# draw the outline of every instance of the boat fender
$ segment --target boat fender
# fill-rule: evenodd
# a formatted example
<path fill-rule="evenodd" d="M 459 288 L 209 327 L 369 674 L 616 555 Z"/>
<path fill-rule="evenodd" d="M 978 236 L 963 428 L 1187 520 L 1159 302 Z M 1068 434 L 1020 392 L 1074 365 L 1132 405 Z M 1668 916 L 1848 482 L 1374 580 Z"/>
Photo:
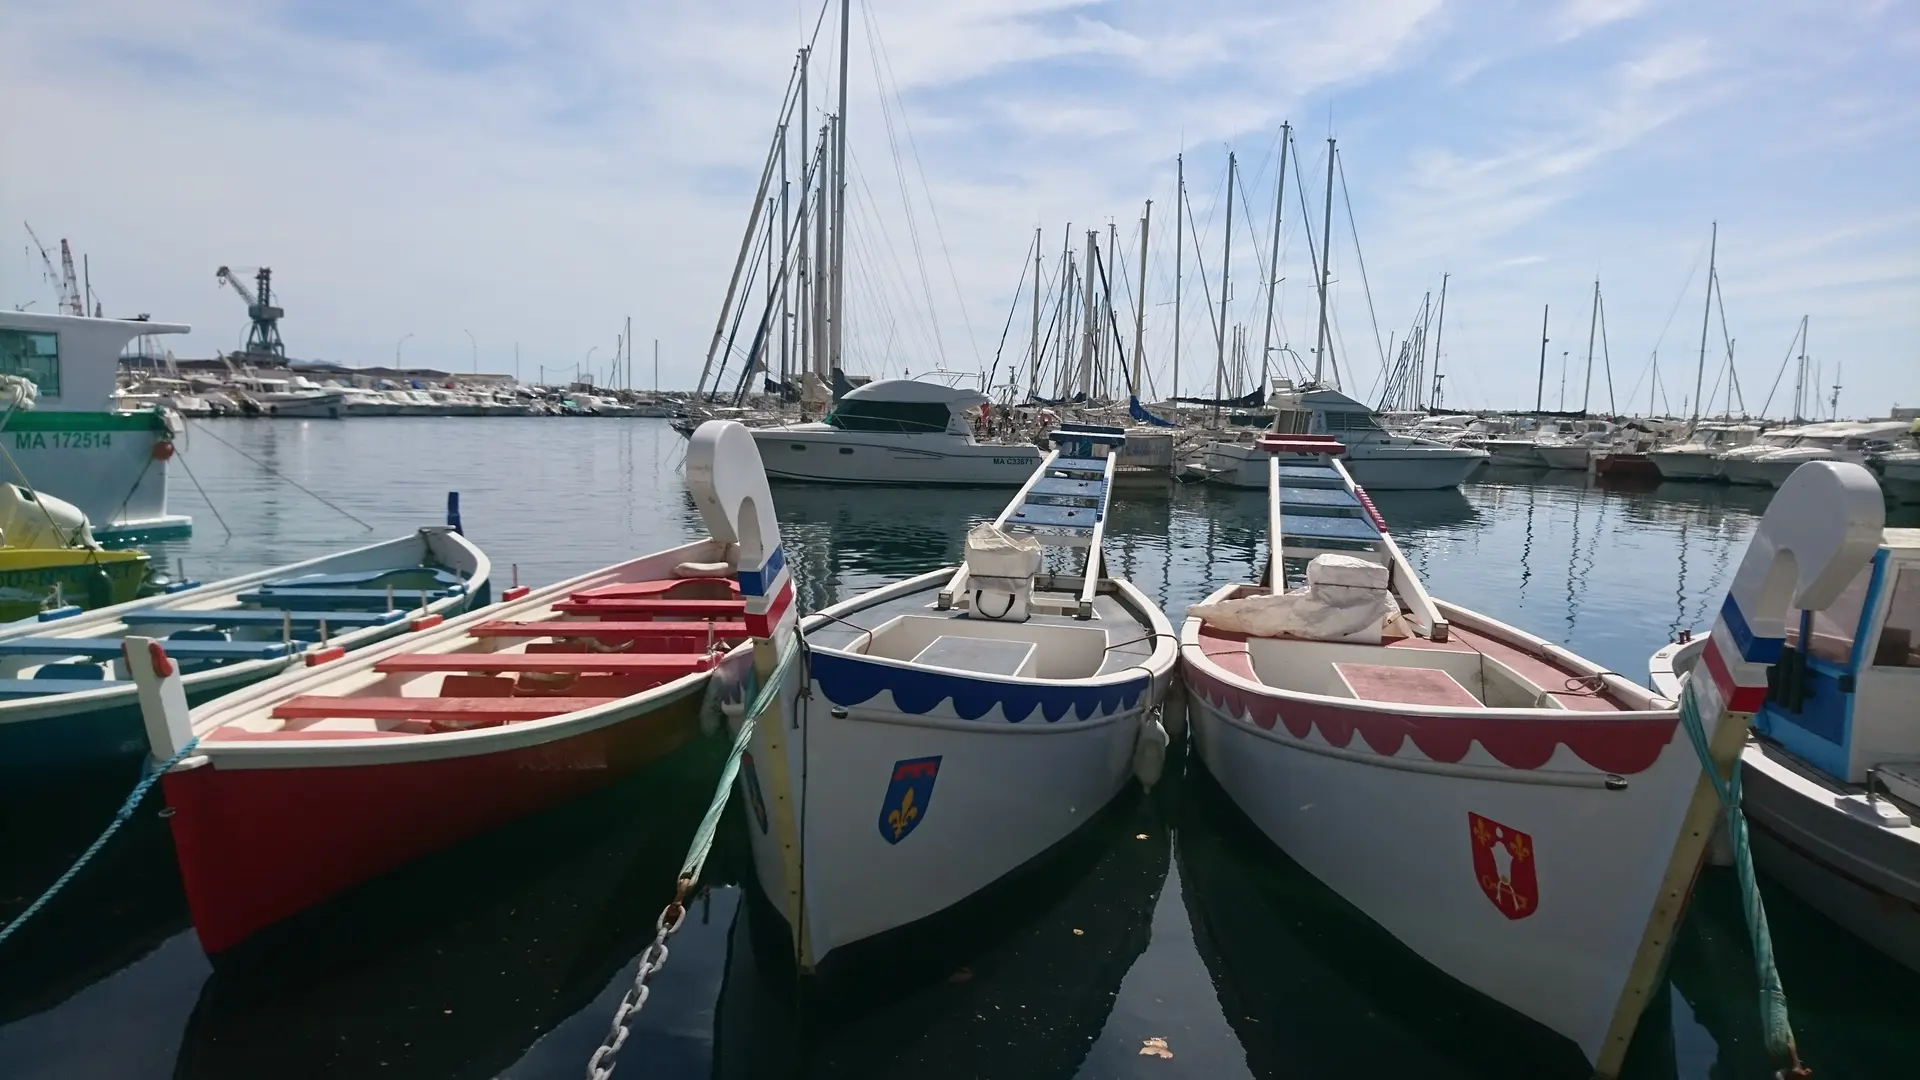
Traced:
<path fill-rule="evenodd" d="M 1166 693 L 1162 705 L 1162 722 L 1171 740 L 1176 741 L 1184 740 L 1186 734 L 1188 705 L 1186 688 L 1183 681 L 1176 677 Z"/>
<path fill-rule="evenodd" d="M 725 544 L 723 548 L 723 560 L 710 562 L 688 561 L 679 563 L 673 569 L 674 576 L 680 578 L 732 577 L 738 569 L 738 544 Z"/>
<path fill-rule="evenodd" d="M 1166 730 L 1157 716 L 1149 714 L 1140 727 L 1137 737 L 1133 765 L 1134 775 L 1144 789 L 1150 791 L 1161 777 L 1170 740 Z"/>
<path fill-rule="evenodd" d="M 176 450 L 174 443 L 167 439 L 157 440 L 152 446 L 151 455 L 153 459 L 164 462 L 173 458 Z"/>
<path fill-rule="evenodd" d="M 109 606 L 113 603 L 113 583 L 107 572 L 97 566 L 86 578 L 87 608 L 97 608 Z"/>

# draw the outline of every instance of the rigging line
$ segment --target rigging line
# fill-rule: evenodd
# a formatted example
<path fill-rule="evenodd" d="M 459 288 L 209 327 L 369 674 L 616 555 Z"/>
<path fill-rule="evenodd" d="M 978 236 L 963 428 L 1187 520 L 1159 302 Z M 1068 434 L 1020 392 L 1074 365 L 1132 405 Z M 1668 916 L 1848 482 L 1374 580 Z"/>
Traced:
<path fill-rule="evenodd" d="M 875 326 L 885 331 L 880 359 L 882 367 L 867 369 L 884 378 L 884 362 L 893 350 L 886 348 L 886 343 L 897 347 L 901 339 L 899 320 L 891 300 L 879 283 L 882 274 L 875 264 L 875 256 L 867 242 L 858 239 L 857 233 L 850 231 L 847 251 L 851 253 L 851 264 L 861 287 L 853 291 L 854 300 L 865 310 Z M 864 334 L 852 334 L 852 340 L 866 350 Z"/>
<path fill-rule="evenodd" d="M 1716 271 L 1713 276 L 1714 288 L 1726 352 L 1726 364 L 1729 380 L 1728 414 L 1732 411 L 1734 398 L 1738 398 L 1741 411 L 1744 417 L 1746 410 L 1743 393 L 1739 384 L 1737 370 L 1734 357 L 1734 343 L 1728 332 L 1724 308 L 1724 292 L 1719 283 Z"/>
<path fill-rule="evenodd" d="M 1691 279 L 1697 271 L 1701 260 L 1706 254 L 1705 249 L 1701 249 L 1696 252 L 1696 258 L 1677 295 L 1665 323 L 1653 346 L 1656 353 L 1677 312 L 1679 307 L 1686 297 L 1686 292 L 1691 283 Z"/>
<path fill-rule="evenodd" d="M 1322 287 L 1323 277 L 1320 266 L 1321 259 L 1315 249 L 1311 227 L 1311 210 L 1306 201 L 1306 189 L 1303 176 L 1300 170 L 1300 156 L 1297 152 L 1290 156 L 1295 165 L 1296 181 L 1296 193 L 1300 201 L 1302 228 L 1307 244 L 1315 288 L 1316 298 Z M 1322 247 L 1331 249 L 1323 237 Z M 1315 350 L 1319 348 L 1320 343 L 1316 337 Z"/>
<path fill-rule="evenodd" d="M 1795 345 L 1799 343 L 1804 327 L 1804 322 L 1797 326 L 1794 334 L 1788 345 L 1787 350 L 1761 411 L 1758 415 L 1762 417 L 1766 416 L 1784 373 L 1785 368 L 1793 359 Z"/>
<path fill-rule="evenodd" d="M 227 539 L 231 540 L 233 532 L 212 502 L 207 493 L 186 461 L 186 453 L 176 454 L 196 489 L 225 532 Z"/>
<path fill-rule="evenodd" d="M 849 159 L 867 201 L 867 207 L 881 236 L 883 253 L 892 265 L 894 279 L 900 282 L 907 308 L 917 316 L 919 311 L 909 288 L 903 284 L 911 278 L 900 263 L 896 253 L 898 246 L 892 239 L 859 159 L 849 148 Z M 938 329 L 936 321 L 926 343 L 934 346 L 932 351 L 937 354 L 941 352 L 938 340 Z M 887 269 L 876 261 L 875 271 Z M 926 281 L 922 263 L 922 284 Z M 919 244 L 916 237 L 914 244 L 917 253 Z M 924 331 L 928 328 L 922 322 L 919 327 Z M 913 225 L 909 217 L 909 229 Z"/>
<path fill-rule="evenodd" d="M 991 390 L 1010 329 L 1012 320 L 1021 305 L 1023 285 L 1032 255 L 1038 242 L 1038 235 L 1023 251 L 1020 276 L 1017 281 L 1007 319 L 998 345 L 996 349 L 992 368 L 989 372 L 986 384 L 987 390 Z"/>
<path fill-rule="evenodd" d="M 1619 414 L 1615 397 L 1613 379 L 1610 362 L 1610 352 L 1608 348 L 1603 296 L 1596 296 L 1599 309 L 1602 352 L 1608 387 L 1609 414 L 1617 417 Z"/>
<path fill-rule="evenodd" d="M 267 473 L 283 481 L 358 524 L 368 531 L 373 531 L 373 526 L 344 509 L 288 477 L 224 439 L 203 424 L 189 420 L 190 424 L 206 433 L 210 437 L 262 468 Z"/>
<path fill-rule="evenodd" d="M 1196 259 L 1196 263 L 1203 289 L 1203 293 L 1208 311 L 1212 310 L 1213 306 L 1205 272 L 1205 259 Z M 1222 328 L 1211 319 L 1207 319 L 1208 323 L 1212 328 L 1216 349 L 1222 346 Z M 1186 208 L 1190 227 L 1197 228 L 1193 220 L 1191 201 L 1189 197 Z"/>
<path fill-rule="evenodd" d="M 883 89 L 877 95 L 906 221 L 910 242 L 920 276 L 922 289 L 939 348 L 937 353 L 941 367 L 947 366 L 943 335 L 939 329 L 937 309 L 932 295 L 930 279 L 926 271 L 924 254 L 904 170 L 893 119 L 892 110 Z M 868 41 L 870 57 L 878 74 L 880 65 L 869 23 Z M 862 4 L 863 18 L 867 8 Z"/>
<path fill-rule="evenodd" d="M 977 362 L 982 360 L 966 306 L 964 293 L 958 280 L 944 232 L 917 147 L 905 106 L 876 17 L 872 14 L 871 5 L 862 0 L 862 11 L 870 36 L 870 45 L 878 44 L 879 61 L 885 65 L 886 76 L 899 109 L 901 126 L 905 131 L 909 148 L 914 160 L 923 191 L 955 292 L 969 340 Z"/>
<path fill-rule="evenodd" d="M 1387 362 L 1386 351 L 1380 340 L 1378 322 L 1364 261 L 1364 256 L 1357 233 L 1357 225 L 1351 204 L 1350 194 L 1344 172 L 1344 163 L 1335 155 L 1336 171 L 1340 180 L 1343 201 L 1345 205 L 1354 242 L 1357 263 L 1362 275 L 1363 287 L 1367 300 L 1382 371 L 1386 369 Z"/>

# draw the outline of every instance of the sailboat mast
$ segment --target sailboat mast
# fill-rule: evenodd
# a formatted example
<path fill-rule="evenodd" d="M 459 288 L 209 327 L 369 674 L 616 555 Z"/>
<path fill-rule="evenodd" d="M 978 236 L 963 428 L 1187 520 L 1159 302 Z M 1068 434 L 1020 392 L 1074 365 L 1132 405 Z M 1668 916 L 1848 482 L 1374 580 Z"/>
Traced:
<path fill-rule="evenodd" d="M 1093 273 L 1096 256 L 1097 230 L 1088 230 L 1086 235 L 1085 276 L 1086 284 L 1082 291 L 1083 313 L 1081 360 L 1079 378 L 1079 391 L 1084 397 L 1083 405 L 1091 405 L 1096 323 L 1095 317 L 1096 307 Z"/>
<path fill-rule="evenodd" d="M 1582 413 L 1586 412 L 1590 401 L 1591 381 L 1591 369 L 1598 319 L 1600 292 L 1600 284 L 1598 278 L 1596 278 L 1590 323 L 1589 344 L 1586 360 L 1585 381 L 1582 403 Z"/>
<path fill-rule="evenodd" d="M 1228 276 L 1230 265 L 1234 186 L 1236 163 L 1235 155 L 1230 152 L 1226 192 L 1226 227 L 1223 249 L 1222 292 L 1217 340 L 1216 382 L 1213 411 L 1213 425 L 1219 427 L 1219 400 L 1222 395 L 1225 370 L 1226 323 L 1229 288 Z"/>
<path fill-rule="evenodd" d="M 1536 392 L 1536 414 L 1543 410 L 1544 371 L 1548 338 L 1547 333 L 1549 305 L 1543 305 L 1543 319 L 1541 345 Z"/>
<path fill-rule="evenodd" d="M 815 199 L 816 236 L 813 335 L 813 358 L 815 374 L 830 386 L 831 356 L 829 314 L 832 268 L 829 258 L 829 234 L 831 222 L 831 200 L 827 184 L 823 182 L 816 186 Z M 821 174 L 827 174 L 826 159 L 830 145 L 833 118 L 822 127 L 820 146 Z"/>
<path fill-rule="evenodd" d="M 1431 407 L 1437 409 L 1441 407 L 1442 393 L 1441 355 L 1440 348 L 1444 326 L 1444 314 L 1449 274 L 1443 273 L 1442 287 L 1440 294 L 1434 339 L 1432 392 L 1430 398 Z"/>
<path fill-rule="evenodd" d="M 1176 277 L 1174 324 L 1172 393 L 1175 418 L 1178 419 L 1179 407 L 1178 399 L 1181 341 L 1182 280 L 1184 257 L 1183 232 L 1185 217 L 1184 154 L 1177 156 L 1177 188 L 1175 214 L 1176 220 Z"/>
<path fill-rule="evenodd" d="M 1328 168 L 1322 238 L 1318 328 L 1316 338 L 1314 383 L 1316 387 L 1322 385 L 1323 369 L 1328 341 L 1327 314 L 1328 291 L 1330 282 L 1331 244 L 1330 227 L 1336 144 L 1334 138 L 1328 137 Z"/>
<path fill-rule="evenodd" d="M 784 405 L 784 390 L 791 378 L 791 332 L 789 310 L 789 282 L 791 277 L 792 235 L 790 229 L 790 186 L 787 157 L 788 132 L 783 124 L 781 136 L 780 163 L 781 181 L 780 204 L 782 246 L 780 267 L 779 320 L 781 381 L 783 388 L 782 400 Z"/>
<path fill-rule="evenodd" d="M 1260 389 L 1264 395 L 1269 384 L 1269 359 L 1272 348 L 1273 315 L 1278 281 L 1278 261 L 1284 201 L 1284 188 L 1290 139 L 1290 123 L 1283 123 L 1271 247 L 1261 369 Z"/>
<path fill-rule="evenodd" d="M 1039 328 L 1040 320 L 1042 259 L 1041 254 L 1042 228 L 1036 227 L 1034 246 L 1034 262 L 1030 356 L 1030 397 L 1037 397 L 1040 362 Z"/>
<path fill-rule="evenodd" d="M 844 317 L 845 196 L 846 192 L 845 169 L 846 150 L 845 123 L 848 93 L 850 0 L 842 0 L 841 13 L 839 71 L 839 103 L 834 125 L 833 178 L 833 205 L 831 303 L 831 358 L 829 370 L 843 369 Z"/>
<path fill-rule="evenodd" d="M 1146 300 L 1148 247 L 1152 200 L 1146 201 L 1141 224 L 1141 237 L 1139 261 L 1139 273 L 1140 285 L 1136 303 L 1136 323 L 1135 346 L 1132 370 L 1132 392 L 1137 396 L 1143 389 L 1143 357 L 1144 311 Z"/>
<path fill-rule="evenodd" d="M 1802 420 L 1804 416 L 1806 393 L 1806 383 L 1808 371 L 1807 346 L 1807 338 L 1809 327 L 1809 316 L 1804 315 L 1800 327 L 1800 354 L 1797 367 L 1796 378 L 1795 402 L 1792 419 L 1796 421 Z"/>
<path fill-rule="evenodd" d="M 1703 387 L 1704 361 L 1716 273 L 1717 245 L 1717 220 L 1713 225 L 1712 238 L 1710 242 L 1710 254 L 1709 275 L 1707 280 L 1706 301 L 1703 307 L 1703 320 L 1691 419 L 1696 425 L 1701 413 L 1701 392 Z"/>

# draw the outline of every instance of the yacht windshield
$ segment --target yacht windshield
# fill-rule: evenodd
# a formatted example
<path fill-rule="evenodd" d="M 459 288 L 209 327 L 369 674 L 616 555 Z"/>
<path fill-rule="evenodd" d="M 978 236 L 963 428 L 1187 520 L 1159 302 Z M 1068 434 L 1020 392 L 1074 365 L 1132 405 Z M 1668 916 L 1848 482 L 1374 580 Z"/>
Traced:
<path fill-rule="evenodd" d="M 850 397 L 839 402 L 824 420 L 828 425 L 847 431 L 908 433 L 940 433 L 947 431 L 951 412 L 947 404 L 940 402 L 905 402 L 865 399 Z"/>
<path fill-rule="evenodd" d="M 1350 431 L 1362 431 L 1383 432 L 1384 430 L 1371 413 L 1353 411 L 1351 412 L 1328 412 L 1324 414 L 1327 433 L 1334 433 Z"/>

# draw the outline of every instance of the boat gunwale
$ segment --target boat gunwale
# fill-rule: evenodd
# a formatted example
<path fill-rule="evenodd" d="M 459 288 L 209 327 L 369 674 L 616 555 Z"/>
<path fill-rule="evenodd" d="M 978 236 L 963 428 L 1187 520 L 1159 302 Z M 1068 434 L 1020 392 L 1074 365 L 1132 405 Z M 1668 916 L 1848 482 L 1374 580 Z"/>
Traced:
<path fill-rule="evenodd" d="M 414 763 L 476 756 L 543 745 L 596 730 L 675 702 L 702 688 L 708 679 L 750 655 L 750 640 L 727 649 L 710 668 L 688 674 L 635 694 L 586 709 L 542 718 L 463 731 L 371 734 L 351 740 L 285 737 L 267 741 L 201 742 L 176 770 L 208 764 L 229 769 L 321 768 Z M 270 678 L 194 710 L 193 733 L 204 739 L 218 728 L 284 699 L 315 691 L 353 675 L 366 674 L 387 655 L 457 640 L 480 645 L 490 640 L 466 632 L 481 623 L 548 608 L 583 588 L 638 580 L 655 581 L 666 577 L 635 578 L 621 574 L 648 562 L 659 562 L 670 576 L 673 565 L 717 554 L 722 545 L 708 537 L 606 567 L 535 590 L 515 601 L 475 609 L 432 628 L 425 636 L 404 634 L 332 662 Z"/>
<path fill-rule="evenodd" d="M 211 583 L 175 593 L 165 593 L 83 613 L 79 615 L 0 631 L 0 642 L 28 636 L 79 637 L 91 636 L 70 632 L 117 624 L 122 628 L 106 636 L 126 637 L 132 633 L 126 617 L 149 611 L 205 611 L 211 615 L 238 609 L 232 606 L 210 607 L 185 606 L 205 601 L 231 601 L 243 590 L 297 571 L 309 571 L 325 565 L 403 545 L 417 545 L 420 559 L 431 554 L 430 532 L 439 532 L 470 554 L 474 563 L 474 574 L 464 579 L 467 591 L 428 602 L 426 615 L 441 615 L 470 601 L 475 583 L 491 583 L 491 562 L 482 549 L 447 526 L 426 526 L 409 535 Z M 97 685 L 75 683 L 86 688 L 0 701 L 0 727 L 136 703 L 138 690 L 132 680 L 103 680 Z M 184 689 L 191 694 L 242 680 L 269 678 L 301 662 L 303 657 L 323 647 L 316 641 L 303 650 L 276 657 L 235 662 L 182 674 Z M 381 635 L 399 636 L 405 618 L 388 623 L 355 628 L 330 636 L 326 645 L 356 652 L 364 641 L 379 644 Z"/>
<path fill-rule="evenodd" d="M 1142 661 L 1117 671 L 1074 678 L 1047 678 L 997 675 L 942 668 L 830 646 L 807 645 L 808 651 L 830 653 L 838 658 L 865 662 L 897 670 L 936 672 L 990 684 L 1025 687 L 1100 686 L 1121 685 L 1144 677 L 1150 685 L 1178 665 L 1179 653 L 1178 635 L 1167 616 L 1131 582 L 1123 578 L 1102 578 L 1116 587 L 1118 603 L 1143 624 L 1149 635 L 1139 641 L 1154 640 L 1154 647 Z M 811 614 L 801 622 L 801 635 L 833 625 L 871 638 L 878 628 L 857 627 L 843 620 L 849 615 L 920 592 L 938 591 L 959 567 L 947 566 L 859 595 Z M 1128 710 L 1120 710 L 1112 715 L 1122 715 Z"/>

